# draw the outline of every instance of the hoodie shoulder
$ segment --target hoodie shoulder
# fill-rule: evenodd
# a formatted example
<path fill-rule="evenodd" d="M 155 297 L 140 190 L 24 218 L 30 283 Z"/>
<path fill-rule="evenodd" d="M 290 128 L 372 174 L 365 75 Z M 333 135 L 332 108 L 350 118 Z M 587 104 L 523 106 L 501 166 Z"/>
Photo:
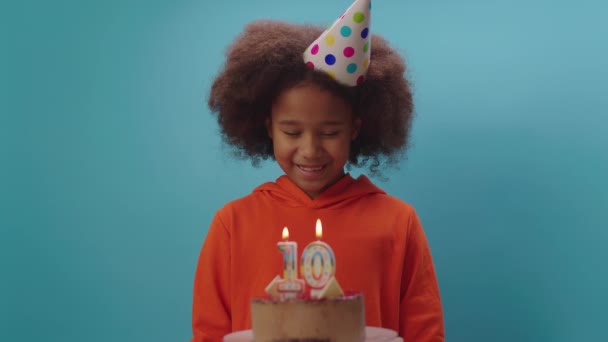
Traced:
<path fill-rule="evenodd" d="M 269 186 L 274 183 L 268 182 L 260 185 L 256 187 L 249 193 L 225 203 L 220 210 L 236 209 L 245 208 L 249 208 L 251 207 L 260 201 L 261 195 L 259 189 Z"/>
<path fill-rule="evenodd" d="M 393 212 L 402 214 L 408 217 L 412 215 L 416 216 L 417 214 L 415 208 L 411 204 L 400 198 L 393 195 L 389 194 L 373 183 L 370 179 L 365 176 L 360 176 L 357 180 L 360 193 L 361 192 L 369 194 L 366 198 L 370 204 L 373 203 L 375 207 L 386 208 L 387 212 Z"/>

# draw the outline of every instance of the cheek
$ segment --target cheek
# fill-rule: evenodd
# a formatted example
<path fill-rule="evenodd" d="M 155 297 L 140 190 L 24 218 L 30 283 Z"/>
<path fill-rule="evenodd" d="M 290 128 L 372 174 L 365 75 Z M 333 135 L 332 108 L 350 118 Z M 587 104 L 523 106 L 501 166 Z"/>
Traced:
<path fill-rule="evenodd" d="M 287 143 L 280 138 L 276 138 L 278 136 L 276 135 L 275 135 L 275 139 L 273 139 L 273 146 L 274 154 L 276 159 L 281 159 L 288 158 L 290 154 L 291 149 Z"/>
<path fill-rule="evenodd" d="M 349 158 L 350 148 L 350 140 L 348 140 L 344 139 L 336 142 L 326 147 L 326 149 L 333 157 L 336 161 L 341 161 L 346 160 Z"/>

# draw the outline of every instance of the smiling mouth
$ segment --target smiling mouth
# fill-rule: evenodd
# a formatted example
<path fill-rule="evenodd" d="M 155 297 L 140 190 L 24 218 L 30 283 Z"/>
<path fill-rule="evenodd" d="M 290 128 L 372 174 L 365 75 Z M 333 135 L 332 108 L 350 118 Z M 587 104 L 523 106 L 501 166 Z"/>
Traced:
<path fill-rule="evenodd" d="M 300 165 L 296 164 L 297 167 L 305 177 L 316 177 L 320 176 L 325 168 L 325 165 L 318 165 L 310 166 Z"/>
<path fill-rule="evenodd" d="M 308 172 L 317 172 L 321 171 L 324 167 L 324 165 L 311 166 L 297 165 L 297 167 L 303 171 Z"/>

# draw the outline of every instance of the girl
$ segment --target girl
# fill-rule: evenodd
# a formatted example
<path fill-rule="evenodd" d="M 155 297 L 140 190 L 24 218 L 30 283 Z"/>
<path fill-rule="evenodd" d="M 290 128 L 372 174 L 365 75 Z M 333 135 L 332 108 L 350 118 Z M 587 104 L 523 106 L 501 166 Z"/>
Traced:
<path fill-rule="evenodd" d="M 315 223 L 318 218 L 323 221 L 323 240 L 333 248 L 336 258 L 337 278 L 343 289 L 364 292 L 366 324 L 393 329 L 408 342 L 444 342 L 443 316 L 438 286 L 431 254 L 418 216 L 411 206 L 374 185 L 365 175 L 355 178 L 344 171 L 345 166 L 369 167 L 370 174 L 376 174 L 384 164 L 395 164 L 408 146 L 413 106 L 409 83 L 404 77 L 405 66 L 400 56 L 379 36 L 369 34 L 369 0 L 359 0 L 326 31 L 317 27 L 272 21 L 260 21 L 249 24 L 228 51 L 226 64 L 212 86 L 208 105 L 217 116 L 223 139 L 241 156 L 251 158 L 254 163 L 270 158 L 275 160 L 284 172 L 277 180 L 262 184 L 245 197 L 227 203 L 215 215 L 200 253 L 194 281 L 192 342 L 219 341 L 228 333 L 251 328 L 250 303 L 252 298 L 266 295 L 264 289 L 282 268 L 282 260 L 276 246 L 286 225 L 289 229 L 290 239 L 303 247 L 315 239 Z"/>

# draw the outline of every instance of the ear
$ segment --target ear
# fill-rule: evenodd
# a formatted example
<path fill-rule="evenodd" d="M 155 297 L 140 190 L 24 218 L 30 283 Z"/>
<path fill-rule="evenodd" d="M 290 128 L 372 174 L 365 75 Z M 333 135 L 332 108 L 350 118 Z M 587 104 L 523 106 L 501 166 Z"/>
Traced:
<path fill-rule="evenodd" d="M 353 120 L 353 128 L 351 136 L 351 140 L 355 140 L 358 136 L 360 132 L 361 124 L 361 119 L 358 117 Z"/>
<path fill-rule="evenodd" d="M 268 136 L 271 140 L 273 138 L 272 135 L 272 127 L 271 118 L 269 117 L 267 117 L 265 121 L 265 124 Z"/>

